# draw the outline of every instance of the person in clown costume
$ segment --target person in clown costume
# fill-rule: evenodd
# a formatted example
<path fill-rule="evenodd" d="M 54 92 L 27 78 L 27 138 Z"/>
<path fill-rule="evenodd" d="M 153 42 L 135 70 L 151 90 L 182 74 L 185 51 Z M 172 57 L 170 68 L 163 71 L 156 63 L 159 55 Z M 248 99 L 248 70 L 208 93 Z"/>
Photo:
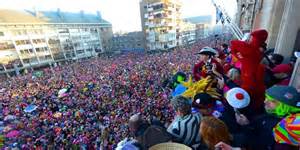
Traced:
<path fill-rule="evenodd" d="M 285 132 L 281 132 L 282 128 L 275 127 L 277 126 L 283 127 L 280 121 L 285 117 L 296 114 L 300 114 L 300 94 L 294 87 L 288 86 L 274 86 L 266 90 L 265 97 L 266 95 L 265 104 L 265 109 L 267 113 L 260 115 L 256 118 L 251 121 L 249 121 L 245 115 L 236 113 L 236 119 L 237 123 L 241 125 L 243 130 L 242 130 L 245 140 L 245 145 L 249 146 L 254 149 L 273 149 L 277 145 L 273 136 L 273 130 L 275 130 L 275 133 L 287 133 Z M 285 145 L 281 145 L 281 148 L 287 146 Z M 274 136 L 277 138 L 279 136 Z M 299 137 L 297 140 L 299 141 Z M 298 124 L 299 127 L 299 121 Z"/>
<path fill-rule="evenodd" d="M 264 91 L 265 93 L 264 76 L 264 71 L 265 71 L 264 67 L 261 63 L 261 62 L 263 58 L 263 51 L 261 47 L 264 45 L 266 40 L 268 36 L 268 32 L 265 30 L 256 30 L 251 33 L 250 39 L 249 41 L 245 41 L 235 40 L 231 41 L 231 53 L 241 64 L 241 88 L 245 89 L 249 94 L 251 98 L 251 104 L 250 102 L 251 107 L 258 114 L 260 114 L 263 110 L 263 103 L 265 98 Z"/>

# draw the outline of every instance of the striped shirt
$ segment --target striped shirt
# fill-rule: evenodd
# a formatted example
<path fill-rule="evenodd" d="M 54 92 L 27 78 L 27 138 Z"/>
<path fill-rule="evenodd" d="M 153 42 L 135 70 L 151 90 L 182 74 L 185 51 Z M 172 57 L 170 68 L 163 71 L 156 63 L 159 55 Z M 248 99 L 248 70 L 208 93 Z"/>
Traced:
<path fill-rule="evenodd" d="M 200 125 L 201 115 L 200 113 L 196 113 L 194 114 L 190 114 L 186 116 L 182 117 L 177 116 L 173 122 L 170 125 L 167 130 L 170 133 L 175 137 L 175 142 L 178 142 L 194 148 L 197 148 L 194 146 L 199 146 L 200 144 L 200 140 L 199 129 Z"/>

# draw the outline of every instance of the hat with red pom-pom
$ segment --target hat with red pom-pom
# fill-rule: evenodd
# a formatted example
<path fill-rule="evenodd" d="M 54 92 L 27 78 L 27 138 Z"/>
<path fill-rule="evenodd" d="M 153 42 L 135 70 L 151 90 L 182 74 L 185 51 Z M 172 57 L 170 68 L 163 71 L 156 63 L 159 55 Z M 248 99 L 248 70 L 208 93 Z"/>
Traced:
<path fill-rule="evenodd" d="M 226 99 L 231 106 L 235 108 L 242 109 L 240 108 L 244 108 L 248 106 L 250 102 L 250 97 L 249 95 L 244 89 L 240 88 L 233 88 L 229 90 L 226 94 Z"/>

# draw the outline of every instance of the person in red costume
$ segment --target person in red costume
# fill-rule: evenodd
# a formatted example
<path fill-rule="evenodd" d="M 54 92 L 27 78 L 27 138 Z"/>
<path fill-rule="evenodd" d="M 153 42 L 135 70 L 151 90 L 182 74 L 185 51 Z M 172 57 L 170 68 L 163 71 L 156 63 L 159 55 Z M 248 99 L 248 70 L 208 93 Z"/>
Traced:
<path fill-rule="evenodd" d="M 218 53 L 215 49 L 208 47 L 203 47 L 198 54 L 200 54 L 200 62 L 196 64 L 195 65 L 193 69 L 193 76 L 196 82 L 208 76 L 209 75 L 221 76 L 223 73 L 223 68 L 219 62 L 213 58 Z"/>
<path fill-rule="evenodd" d="M 251 99 L 251 101 L 250 106 L 258 113 L 260 113 L 263 108 L 263 104 L 265 99 L 265 95 L 264 74 L 264 66 L 260 63 L 263 58 L 263 52 L 261 47 L 262 47 L 266 40 L 268 36 L 268 32 L 265 30 L 257 30 L 255 31 L 254 31 L 250 34 L 251 36 L 249 41 L 245 41 L 235 40 L 231 41 L 231 52 L 241 63 L 241 82 L 242 80 L 241 88 L 245 89 L 250 95 Z"/>

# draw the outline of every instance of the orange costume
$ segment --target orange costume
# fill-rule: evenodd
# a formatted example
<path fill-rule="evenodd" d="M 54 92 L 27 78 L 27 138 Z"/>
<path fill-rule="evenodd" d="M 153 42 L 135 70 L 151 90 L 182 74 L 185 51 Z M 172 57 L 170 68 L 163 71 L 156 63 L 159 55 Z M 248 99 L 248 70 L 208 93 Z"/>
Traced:
<path fill-rule="evenodd" d="M 231 52 L 241 63 L 241 79 L 242 81 L 241 88 L 245 89 L 249 94 L 251 98 L 251 108 L 253 108 L 256 110 L 262 108 L 265 98 L 264 72 L 264 66 L 260 63 L 263 58 L 263 53 L 260 49 L 260 48 L 265 42 L 267 38 L 268 34 L 266 30 L 256 30 L 251 33 L 251 38 L 249 42 L 236 40 L 231 41 Z"/>

